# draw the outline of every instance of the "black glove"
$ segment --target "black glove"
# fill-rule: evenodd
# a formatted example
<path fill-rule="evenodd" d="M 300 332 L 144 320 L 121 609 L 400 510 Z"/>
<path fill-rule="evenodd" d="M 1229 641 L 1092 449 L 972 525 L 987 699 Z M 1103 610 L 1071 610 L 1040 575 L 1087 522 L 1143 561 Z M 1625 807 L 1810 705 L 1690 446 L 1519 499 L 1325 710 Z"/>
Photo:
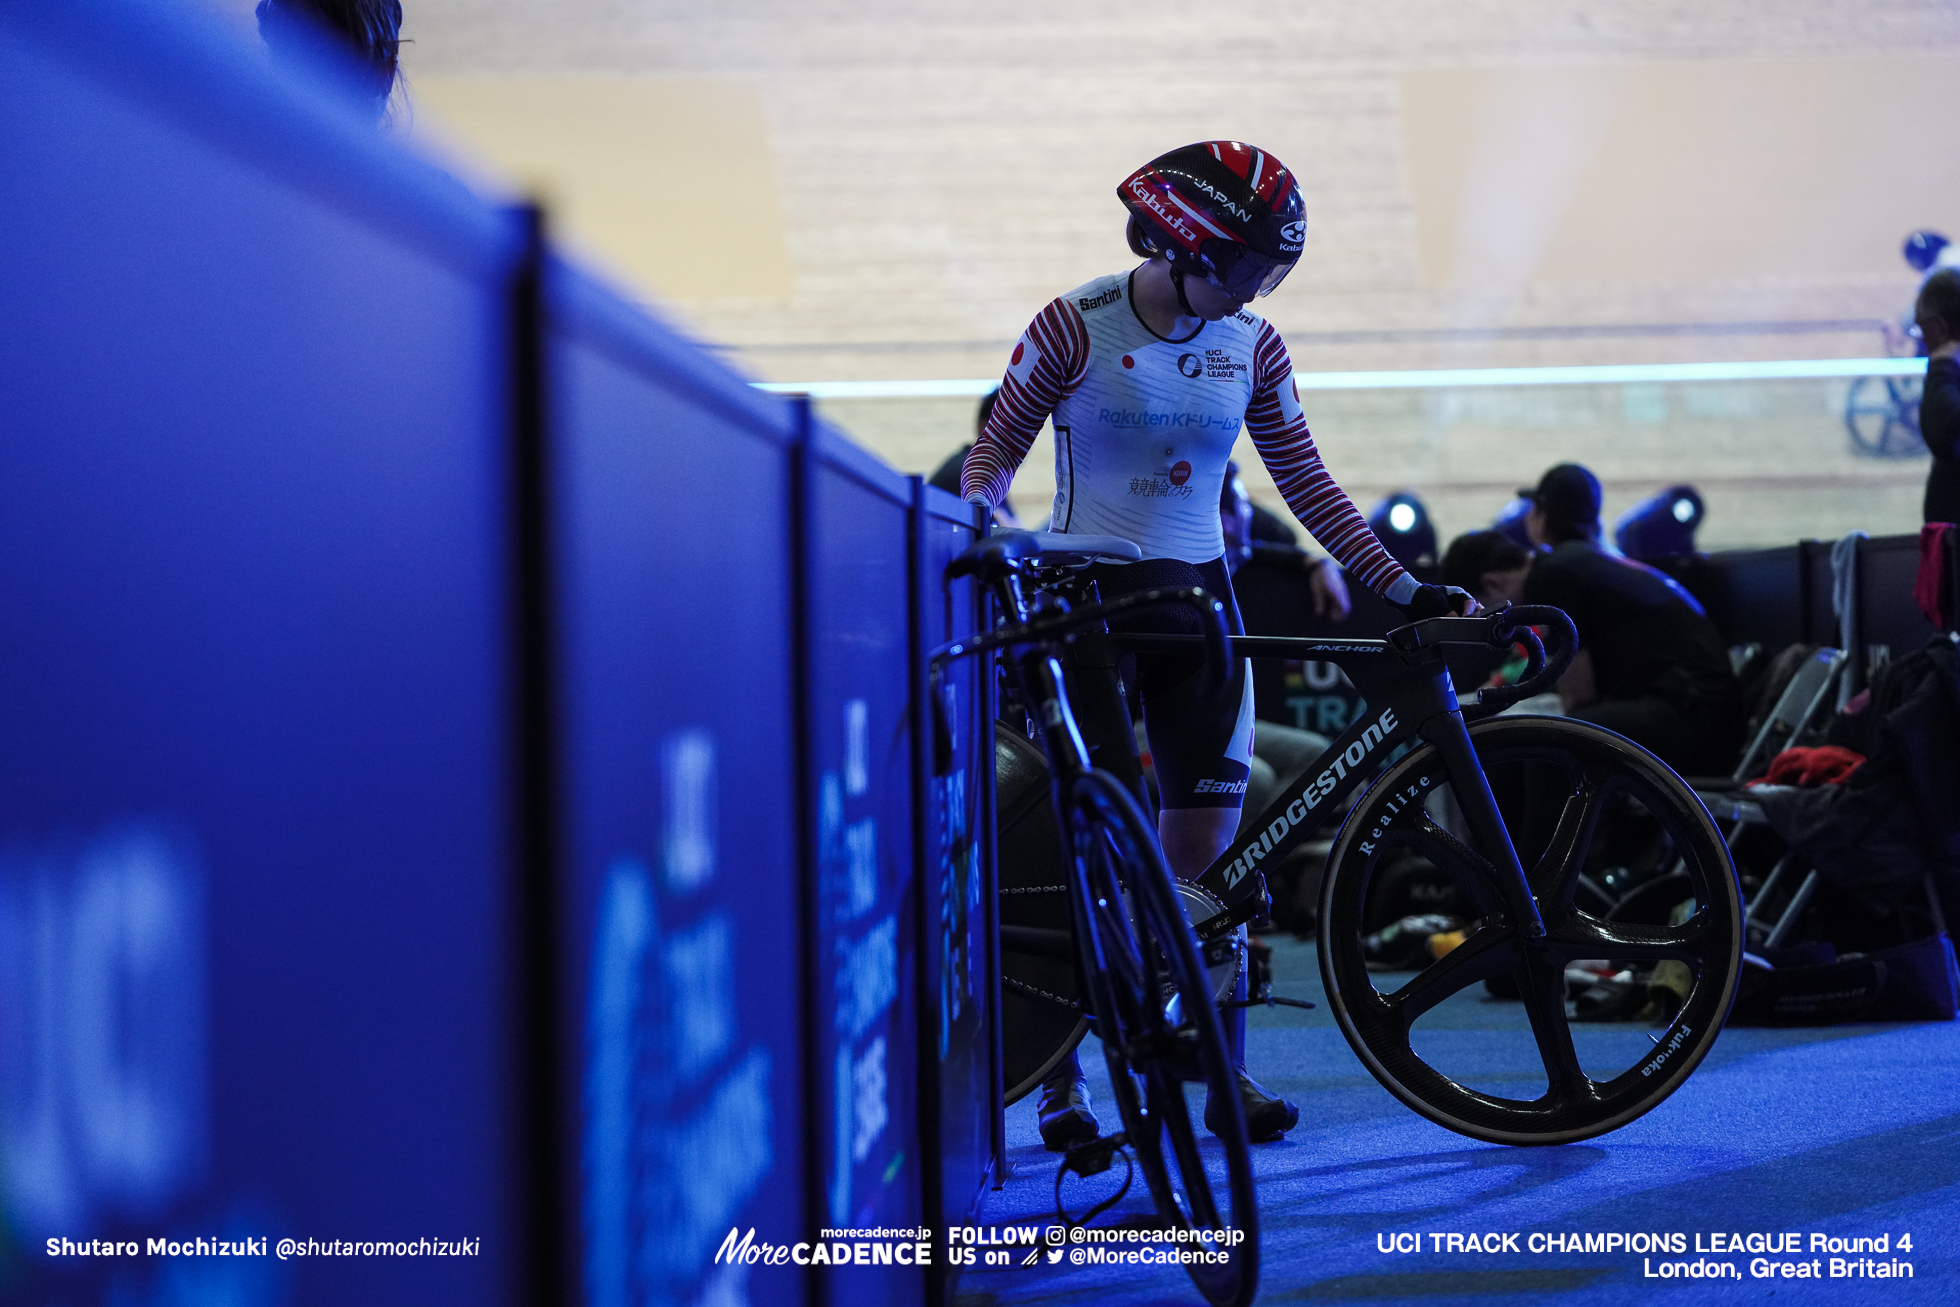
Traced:
<path fill-rule="evenodd" d="M 1427 584 L 1418 586 L 1409 603 L 1399 606 L 1410 621 L 1418 621 L 1430 618 L 1460 615 L 1475 610 L 1474 598 L 1460 587 Z"/>

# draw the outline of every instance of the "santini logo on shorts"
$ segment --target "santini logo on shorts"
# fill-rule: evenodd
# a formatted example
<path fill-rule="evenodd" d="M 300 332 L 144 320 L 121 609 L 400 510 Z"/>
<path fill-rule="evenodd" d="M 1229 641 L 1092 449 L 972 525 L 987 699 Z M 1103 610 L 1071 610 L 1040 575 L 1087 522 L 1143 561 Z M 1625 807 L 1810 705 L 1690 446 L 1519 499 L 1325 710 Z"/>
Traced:
<path fill-rule="evenodd" d="M 1205 779 L 1197 782 L 1194 788 L 1193 794 L 1245 794 L 1247 787 L 1247 782 L 1243 780 L 1234 782 Z"/>
<path fill-rule="evenodd" d="M 1376 723 L 1370 725 L 1359 739 L 1347 746 L 1316 778 L 1300 798 L 1294 800 L 1227 871 L 1225 877 L 1227 888 L 1234 886 L 1279 845 L 1289 830 L 1303 823 L 1307 817 L 1352 769 L 1360 765 L 1398 724 L 1392 708 L 1383 711 Z"/>

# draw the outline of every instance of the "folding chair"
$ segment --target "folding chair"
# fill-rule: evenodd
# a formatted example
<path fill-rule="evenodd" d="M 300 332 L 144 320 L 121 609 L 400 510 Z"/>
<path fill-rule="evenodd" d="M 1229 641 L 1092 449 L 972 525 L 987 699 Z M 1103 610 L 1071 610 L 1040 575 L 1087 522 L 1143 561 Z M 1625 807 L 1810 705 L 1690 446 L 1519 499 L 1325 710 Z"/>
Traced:
<path fill-rule="evenodd" d="M 1733 848 L 1746 826 L 1768 824 L 1761 807 L 1750 799 L 1743 786 L 1783 748 L 1793 746 L 1803 738 L 1828 700 L 1848 660 L 1844 650 L 1822 647 L 1804 661 L 1793 676 L 1742 755 L 1730 776 L 1720 783 L 1695 782 L 1697 792 L 1715 819 L 1728 821 L 1727 842 Z M 1815 893 L 1818 878 L 1814 869 L 1808 873 L 1785 910 L 1778 917 L 1762 947 L 1778 947 Z M 1794 852 L 1785 852 L 1748 904 L 1744 920 L 1745 930 L 1756 920 L 1793 864 Z"/>
<path fill-rule="evenodd" d="M 1738 788 L 1767 768 L 1768 760 L 1781 749 L 1798 743 L 1826 702 L 1848 659 L 1844 650 L 1822 646 L 1806 660 L 1795 673 L 1740 758 L 1726 786 L 1710 788 Z"/>

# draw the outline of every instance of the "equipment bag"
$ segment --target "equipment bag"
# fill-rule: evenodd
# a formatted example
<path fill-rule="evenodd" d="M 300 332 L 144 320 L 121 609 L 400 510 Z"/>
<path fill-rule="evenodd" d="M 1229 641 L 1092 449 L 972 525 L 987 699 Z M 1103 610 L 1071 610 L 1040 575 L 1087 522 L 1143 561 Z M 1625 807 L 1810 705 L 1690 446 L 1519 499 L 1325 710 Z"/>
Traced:
<path fill-rule="evenodd" d="M 1771 966 L 1747 965 L 1731 1017 L 1731 1025 L 1808 1026 L 1863 1021 L 1880 1022 L 1954 1019 L 1960 1008 L 1960 969 L 1949 937 L 1944 933 L 1865 954 L 1837 957 L 1829 944 L 1816 943 L 1770 954 Z"/>

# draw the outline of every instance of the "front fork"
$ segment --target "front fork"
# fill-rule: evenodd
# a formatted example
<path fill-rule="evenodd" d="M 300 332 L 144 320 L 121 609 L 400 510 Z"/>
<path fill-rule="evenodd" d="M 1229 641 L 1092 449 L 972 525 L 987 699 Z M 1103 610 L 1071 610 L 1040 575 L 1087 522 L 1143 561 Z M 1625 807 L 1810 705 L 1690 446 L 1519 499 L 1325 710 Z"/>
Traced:
<path fill-rule="evenodd" d="M 1418 734 L 1437 750 L 1445 772 L 1456 790 L 1458 803 L 1478 847 L 1496 871 L 1497 890 L 1511 919 L 1519 924 L 1520 934 L 1526 938 L 1543 938 L 1546 929 L 1518 854 L 1501 815 L 1459 709 L 1429 719 L 1420 726 Z M 1356 810 L 1364 808 L 1366 796 Z"/>

